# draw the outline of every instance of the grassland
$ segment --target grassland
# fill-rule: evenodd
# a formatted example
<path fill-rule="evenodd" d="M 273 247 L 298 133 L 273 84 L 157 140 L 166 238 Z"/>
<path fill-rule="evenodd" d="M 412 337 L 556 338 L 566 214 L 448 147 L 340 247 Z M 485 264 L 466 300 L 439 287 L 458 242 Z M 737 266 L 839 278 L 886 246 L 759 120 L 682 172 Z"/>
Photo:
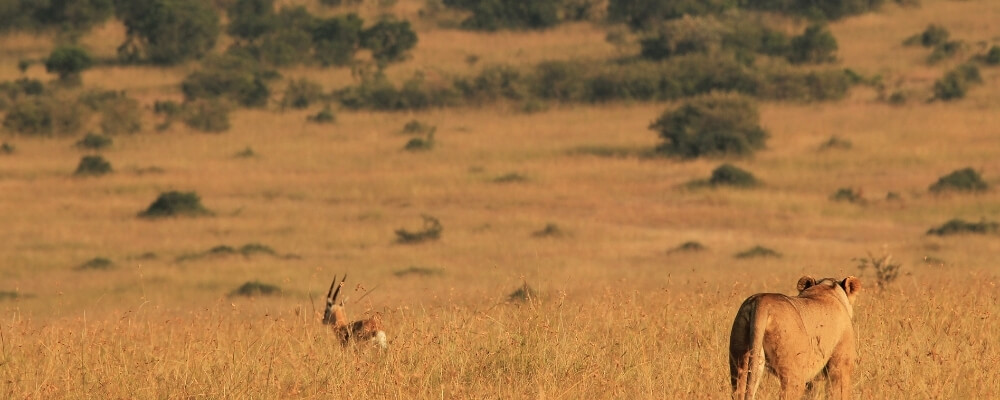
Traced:
<path fill-rule="evenodd" d="M 0 139 L 17 147 L 0 162 L 0 395 L 6 398 L 720 398 L 728 397 L 727 342 L 734 310 L 747 295 L 763 291 L 791 293 L 798 277 L 859 275 L 854 258 L 887 252 L 904 265 L 901 277 L 880 291 L 870 270 L 862 277 L 867 289 L 855 310 L 861 354 L 853 391 L 861 398 L 998 398 L 1000 354 L 1000 243 L 995 235 L 928 236 L 926 230 L 954 218 L 1000 219 L 1000 193 L 931 195 L 926 188 L 941 176 L 959 168 L 974 167 L 995 187 L 1000 181 L 1000 68 L 982 68 L 984 82 L 961 101 L 887 104 L 872 90 L 858 86 L 846 100 L 830 103 L 764 103 L 760 119 L 771 134 L 767 149 L 749 159 L 683 161 L 643 156 L 659 141 L 647 125 L 672 104 L 637 103 L 554 107 L 542 113 L 524 114 L 501 107 L 440 109 L 413 113 L 338 112 L 336 125 L 307 124 L 305 111 L 240 110 L 226 134 L 202 134 L 179 126 L 158 133 L 150 111 L 141 134 L 115 136 L 113 148 L 101 152 L 116 171 L 105 177 L 77 178 L 71 174 L 83 153 L 72 145 L 78 138 L 32 138 L 4 133 Z M 882 74 L 893 87 L 926 99 L 933 81 L 957 61 L 926 65 L 927 50 L 902 46 L 903 39 L 936 22 L 969 43 L 1000 43 L 1000 2 L 925 0 L 919 8 L 894 7 L 831 24 L 840 44 L 840 63 L 866 74 Z M 468 57 L 528 65 L 546 59 L 614 57 L 617 49 L 603 41 L 605 27 L 577 23 L 548 31 L 483 34 L 440 29 L 425 23 L 412 59 L 389 74 L 472 72 Z M 349 313 L 382 312 L 389 335 L 389 349 L 342 348 L 320 323 L 322 296 L 333 274 L 349 273 Z M 156 99 L 180 98 L 176 85 L 195 65 L 166 68 L 105 66 L 84 74 L 85 86 L 127 91 L 149 108 Z M 196 191 L 213 216 L 154 220 L 136 218 L 162 191 Z M 46 55 L 52 38 L 19 34 L 0 37 L 0 81 L 21 77 L 15 60 Z M 724 160 L 752 171 L 765 185 L 751 190 L 687 189 L 685 183 L 706 177 Z M 405 152 L 402 126 L 414 119 L 436 126 L 436 146 L 428 152 Z M 419 230 L 424 214 L 439 218 L 444 228 L 440 240 L 413 245 L 395 243 L 395 229 Z M 351 83 L 349 71 L 300 67 L 282 72 L 289 77 L 308 76 L 330 89 Z M 121 27 L 108 24 L 82 39 L 95 53 L 110 55 L 122 37 Z M 256 280 L 281 286 L 282 295 L 250 298 L 228 296 L 239 284 Z M 252 242 L 270 247 L 276 254 L 190 256 L 223 244 L 236 248 Z M 781 258 L 736 259 L 732 256 L 757 244 L 779 251 Z M 829 196 L 842 187 L 860 188 L 864 204 L 832 202 Z M 526 282 L 539 293 L 528 302 L 508 301 L 507 296 Z M 96 256 L 112 260 L 114 268 L 88 271 L 76 268 Z M 818 149 L 833 136 L 852 142 L 850 149 Z M 708 248 L 700 252 L 669 252 L 692 239 Z M 418 1 L 399 1 L 398 12 L 415 17 Z M 775 397 L 777 381 L 769 377 L 762 386 L 766 398 Z M 427 268 L 436 274 L 395 274 L 412 267 Z M 562 235 L 532 235 L 552 223 Z M 52 80 L 37 64 L 26 75 Z M 254 157 L 235 156 L 249 146 Z"/>

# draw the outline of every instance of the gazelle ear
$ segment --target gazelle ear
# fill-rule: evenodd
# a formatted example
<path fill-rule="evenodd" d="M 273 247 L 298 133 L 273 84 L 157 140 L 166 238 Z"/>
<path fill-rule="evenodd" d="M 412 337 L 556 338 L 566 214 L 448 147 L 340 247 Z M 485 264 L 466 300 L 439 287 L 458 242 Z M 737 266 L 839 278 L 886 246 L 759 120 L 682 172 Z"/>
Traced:
<path fill-rule="evenodd" d="M 808 276 L 803 276 L 798 280 L 797 287 L 797 291 L 801 292 L 807 289 L 812 286 L 816 283 L 812 277 Z"/>
<path fill-rule="evenodd" d="M 854 296 L 861 290 L 862 286 L 860 279 L 853 276 L 849 276 L 840 283 L 849 298 Z"/>

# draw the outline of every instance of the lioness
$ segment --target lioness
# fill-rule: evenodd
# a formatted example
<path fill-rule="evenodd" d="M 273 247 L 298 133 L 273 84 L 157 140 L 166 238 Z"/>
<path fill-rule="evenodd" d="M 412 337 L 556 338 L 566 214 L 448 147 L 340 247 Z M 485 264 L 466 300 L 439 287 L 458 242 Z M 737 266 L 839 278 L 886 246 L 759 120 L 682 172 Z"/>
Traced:
<path fill-rule="evenodd" d="M 730 371 L 735 400 L 753 399 L 762 377 L 765 366 L 780 379 L 782 399 L 801 399 L 808 384 L 822 371 L 829 379 L 828 387 L 831 397 L 845 399 L 851 398 L 851 375 L 856 357 L 854 331 L 852 323 L 853 305 L 861 288 L 861 281 L 852 275 L 842 280 L 828 278 L 819 280 L 804 275 L 797 283 L 799 294 L 793 297 L 774 293 L 753 294 L 742 303 L 733 324 L 730 341 Z"/>

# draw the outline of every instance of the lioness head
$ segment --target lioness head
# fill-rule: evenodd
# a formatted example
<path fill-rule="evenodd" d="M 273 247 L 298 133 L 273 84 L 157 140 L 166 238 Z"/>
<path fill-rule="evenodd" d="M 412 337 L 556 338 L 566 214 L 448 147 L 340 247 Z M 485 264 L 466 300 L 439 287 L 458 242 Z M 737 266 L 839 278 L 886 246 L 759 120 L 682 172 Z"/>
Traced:
<path fill-rule="evenodd" d="M 834 289 L 838 289 L 843 290 L 849 302 L 853 305 L 861 288 L 861 282 L 859 278 L 851 276 L 839 281 L 833 278 L 825 278 L 817 280 L 809 276 L 802 276 L 797 283 L 797 288 L 800 294 L 810 289 L 819 290 L 819 288 Z"/>

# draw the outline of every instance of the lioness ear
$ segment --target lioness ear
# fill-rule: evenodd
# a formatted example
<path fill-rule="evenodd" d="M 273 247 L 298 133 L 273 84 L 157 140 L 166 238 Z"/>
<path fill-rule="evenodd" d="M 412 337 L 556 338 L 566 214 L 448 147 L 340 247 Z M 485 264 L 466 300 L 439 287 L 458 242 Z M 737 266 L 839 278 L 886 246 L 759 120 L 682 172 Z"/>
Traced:
<path fill-rule="evenodd" d="M 841 284 L 845 291 L 848 296 L 852 296 L 862 289 L 862 285 L 860 279 L 853 276 L 849 276 L 843 280 Z"/>
<path fill-rule="evenodd" d="M 798 280 L 797 287 L 798 291 L 801 292 L 810 287 L 815 285 L 815 281 L 812 277 L 808 276 L 803 276 Z"/>

